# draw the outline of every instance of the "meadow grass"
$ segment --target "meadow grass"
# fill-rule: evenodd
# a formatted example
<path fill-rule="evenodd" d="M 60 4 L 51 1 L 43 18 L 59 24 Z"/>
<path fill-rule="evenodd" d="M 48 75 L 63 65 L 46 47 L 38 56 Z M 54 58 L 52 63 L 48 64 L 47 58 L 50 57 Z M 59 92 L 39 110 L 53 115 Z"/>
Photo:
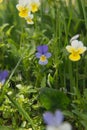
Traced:
<path fill-rule="evenodd" d="M 69 59 L 70 52 L 69 54 L 65 47 L 70 44 L 70 39 L 75 35 L 79 34 L 78 40 L 82 42 L 86 48 L 87 44 L 87 4 L 86 0 L 77 0 L 73 3 L 69 0 L 67 4 L 65 0 L 41 0 L 39 9 L 34 15 L 34 24 L 27 24 L 26 19 L 22 18 L 18 15 L 19 13 L 16 7 L 19 1 L 15 0 L 4 0 L 0 5 L 0 65 L 0 70 L 8 70 L 9 74 L 8 78 L 5 83 L 0 90 L 0 130 L 44 130 L 46 129 L 45 124 L 43 120 L 43 112 L 48 111 L 54 112 L 58 109 L 62 111 L 65 117 L 65 120 L 69 122 L 72 126 L 74 130 L 87 130 L 87 109 L 86 111 L 87 103 L 87 85 L 86 87 L 87 81 L 87 50 L 81 55 L 81 59 L 77 61 L 73 61 Z M 48 45 L 48 52 L 51 53 L 51 57 L 47 58 L 48 62 L 45 66 L 38 63 L 40 59 L 36 57 L 37 47 L 43 45 Z"/>

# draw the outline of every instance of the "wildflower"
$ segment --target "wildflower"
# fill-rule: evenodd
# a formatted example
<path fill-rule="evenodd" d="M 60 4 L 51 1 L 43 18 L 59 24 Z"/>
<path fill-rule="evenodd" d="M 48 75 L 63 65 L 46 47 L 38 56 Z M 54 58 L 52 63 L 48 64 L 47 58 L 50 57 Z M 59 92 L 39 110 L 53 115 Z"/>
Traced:
<path fill-rule="evenodd" d="M 25 20 L 26 20 L 28 24 L 34 24 L 33 19 L 32 21 L 33 17 L 33 13 L 32 15 L 29 11 L 27 18 L 26 16 Z"/>
<path fill-rule="evenodd" d="M 30 13 L 32 12 L 33 13 L 37 11 L 38 11 L 40 5 L 40 1 L 38 0 L 19 0 L 18 4 L 16 5 L 16 9 L 17 8 L 19 12 L 19 16 L 23 18 L 25 18 L 25 20 L 26 20 L 28 24 L 33 24 L 34 23 L 32 19 L 33 19 L 33 14 Z"/>
<path fill-rule="evenodd" d="M 4 2 L 2 1 L 4 0 L 0 0 L 0 3 Z"/>
<path fill-rule="evenodd" d="M 36 53 L 36 57 L 39 58 L 39 64 L 44 65 L 46 65 L 48 62 L 47 58 L 48 59 L 50 56 L 51 58 L 51 53 L 48 52 L 48 46 L 46 45 L 41 45 L 37 47 L 37 51 L 39 52 Z"/>
<path fill-rule="evenodd" d="M 4 84 L 5 83 L 7 76 L 8 78 L 8 71 L 6 70 L 2 71 L 0 71 L 0 89 Z"/>
<path fill-rule="evenodd" d="M 29 9 L 26 5 L 25 7 L 23 6 L 18 5 L 16 6 L 19 11 L 19 16 L 23 18 L 24 18 L 28 16 Z"/>
<path fill-rule="evenodd" d="M 40 5 L 40 1 L 38 0 L 31 0 L 30 4 L 31 8 L 31 10 L 33 13 L 37 11 L 38 11 L 38 9 Z"/>
<path fill-rule="evenodd" d="M 29 4 L 29 0 L 19 0 L 19 2 L 16 6 L 16 8 L 17 8 L 19 12 L 19 16 L 23 18 L 27 17 L 28 15 L 29 10 L 30 12 Z"/>
<path fill-rule="evenodd" d="M 86 51 L 86 48 L 81 41 L 79 41 L 76 39 L 80 36 L 79 35 L 75 35 L 77 36 L 72 37 L 70 41 L 71 43 L 71 45 L 67 45 L 66 48 L 69 53 L 70 53 L 69 58 L 69 59 L 73 61 L 77 61 L 80 60 L 81 56 L 79 55 L 82 54 Z"/>
<path fill-rule="evenodd" d="M 57 110 L 53 115 L 51 112 L 45 112 L 43 115 L 44 122 L 45 122 L 47 126 L 46 125 L 46 130 L 71 130 L 72 129 L 71 125 L 67 122 L 63 122 L 64 118 L 64 117 L 61 111 Z"/>

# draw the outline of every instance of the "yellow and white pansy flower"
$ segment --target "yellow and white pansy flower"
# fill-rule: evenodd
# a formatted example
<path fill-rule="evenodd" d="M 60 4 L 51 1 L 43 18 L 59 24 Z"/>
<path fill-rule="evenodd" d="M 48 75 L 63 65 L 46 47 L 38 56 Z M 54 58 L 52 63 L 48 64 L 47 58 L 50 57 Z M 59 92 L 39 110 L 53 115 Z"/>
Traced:
<path fill-rule="evenodd" d="M 36 12 L 38 11 L 40 5 L 40 1 L 38 0 L 31 0 L 30 4 L 31 12 L 35 13 Z"/>
<path fill-rule="evenodd" d="M 19 16 L 23 18 L 27 17 L 30 10 L 29 5 L 29 0 L 19 0 L 19 2 L 16 6 L 16 8 L 17 8 L 19 12 Z"/>
<path fill-rule="evenodd" d="M 34 12 L 38 11 L 40 5 L 40 1 L 38 0 L 19 0 L 17 6 L 16 4 L 16 8 L 17 8 L 19 12 L 19 16 L 23 18 L 25 18 L 25 20 L 26 20 L 28 24 L 33 24 L 34 23 L 32 19 L 33 19 L 33 14 L 30 13 L 36 13 Z"/>
<path fill-rule="evenodd" d="M 72 45 L 67 45 L 66 48 L 69 53 L 70 53 L 69 58 L 69 59 L 73 61 L 77 61 L 80 60 L 81 57 L 80 54 L 83 54 L 86 50 L 87 49 L 83 44 L 82 42 L 77 40 L 78 36 L 77 34 L 76 36 L 75 36 L 70 40 L 71 44 Z"/>
<path fill-rule="evenodd" d="M 34 24 L 33 19 L 34 16 L 32 16 L 34 15 L 29 12 L 27 17 L 24 19 L 26 20 L 28 24 Z"/>
<path fill-rule="evenodd" d="M 19 16 L 23 18 L 27 17 L 28 16 L 29 8 L 26 6 L 22 6 L 18 5 L 16 6 L 19 12 Z"/>

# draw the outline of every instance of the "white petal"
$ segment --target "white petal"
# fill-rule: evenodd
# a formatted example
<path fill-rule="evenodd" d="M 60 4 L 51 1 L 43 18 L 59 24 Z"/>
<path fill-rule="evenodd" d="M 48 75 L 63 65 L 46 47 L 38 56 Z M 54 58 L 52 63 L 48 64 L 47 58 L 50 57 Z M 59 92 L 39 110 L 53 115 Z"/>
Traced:
<path fill-rule="evenodd" d="M 60 130 L 54 126 L 48 126 L 47 125 L 46 130 Z"/>
<path fill-rule="evenodd" d="M 79 46 L 80 48 L 83 47 L 83 44 L 80 40 L 79 42 Z"/>
<path fill-rule="evenodd" d="M 76 49 L 79 48 L 79 44 L 80 45 L 78 40 L 75 40 L 71 42 L 71 46 Z"/>
<path fill-rule="evenodd" d="M 63 123 L 58 127 L 58 130 L 72 130 L 72 129 L 71 125 L 67 122 Z"/>
<path fill-rule="evenodd" d="M 72 41 L 77 39 L 79 36 L 79 34 L 78 34 L 74 36 L 70 39 L 70 42 L 72 42 Z"/>

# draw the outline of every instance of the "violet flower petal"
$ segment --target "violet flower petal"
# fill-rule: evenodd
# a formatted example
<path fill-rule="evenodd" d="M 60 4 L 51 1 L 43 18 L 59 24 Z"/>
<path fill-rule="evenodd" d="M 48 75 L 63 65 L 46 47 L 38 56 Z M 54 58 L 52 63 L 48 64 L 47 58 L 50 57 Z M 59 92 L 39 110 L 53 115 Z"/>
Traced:
<path fill-rule="evenodd" d="M 8 71 L 6 70 L 2 71 L 0 73 L 0 81 L 5 80 L 8 76 Z"/>
<path fill-rule="evenodd" d="M 38 58 L 40 58 L 42 54 L 38 52 L 36 54 L 37 59 Z"/>
<path fill-rule="evenodd" d="M 42 54 L 43 52 L 43 46 L 41 45 L 37 47 L 37 51 Z"/>
<path fill-rule="evenodd" d="M 48 49 L 48 46 L 46 45 L 41 45 L 37 47 L 37 51 L 42 54 L 43 54 L 47 53 Z"/>
<path fill-rule="evenodd" d="M 45 112 L 43 115 L 44 122 L 49 126 L 54 126 L 55 125 L 54 122 L 54 115 L 53 114 L 49 112 Z"/>
<path fill-rule="evenodd" d="M 39 62 L 39 64 L 44 65 L 46 65 L 48 62 L 47 58 L 43 63 L 40 59 Z"/>
<path fill-rule="evenodd" d="M 1 80 L 3 81 L 0 81 L 0 82 L 3 86 L 5 82 L 5 79 Z"/>
<path fill-rule="evenodd" d="M 45 54 L 46 58 L 47 58 L 51 57 L 51 53 L 48 52 Z"/>
<path fill-rule="evenodd" d="M 63 122 L 64 117 L 61 111 L 58 110 L 56 111 L 54 117 L 55 115 L 55 125 L 58 126 Z"/>
<path fill-rule="evenodd" d="M 48 46 L 47 45 L 43 45 L 42 48 L 43 50 L 43 54 L 47 53 L 48 49 Z"/>

